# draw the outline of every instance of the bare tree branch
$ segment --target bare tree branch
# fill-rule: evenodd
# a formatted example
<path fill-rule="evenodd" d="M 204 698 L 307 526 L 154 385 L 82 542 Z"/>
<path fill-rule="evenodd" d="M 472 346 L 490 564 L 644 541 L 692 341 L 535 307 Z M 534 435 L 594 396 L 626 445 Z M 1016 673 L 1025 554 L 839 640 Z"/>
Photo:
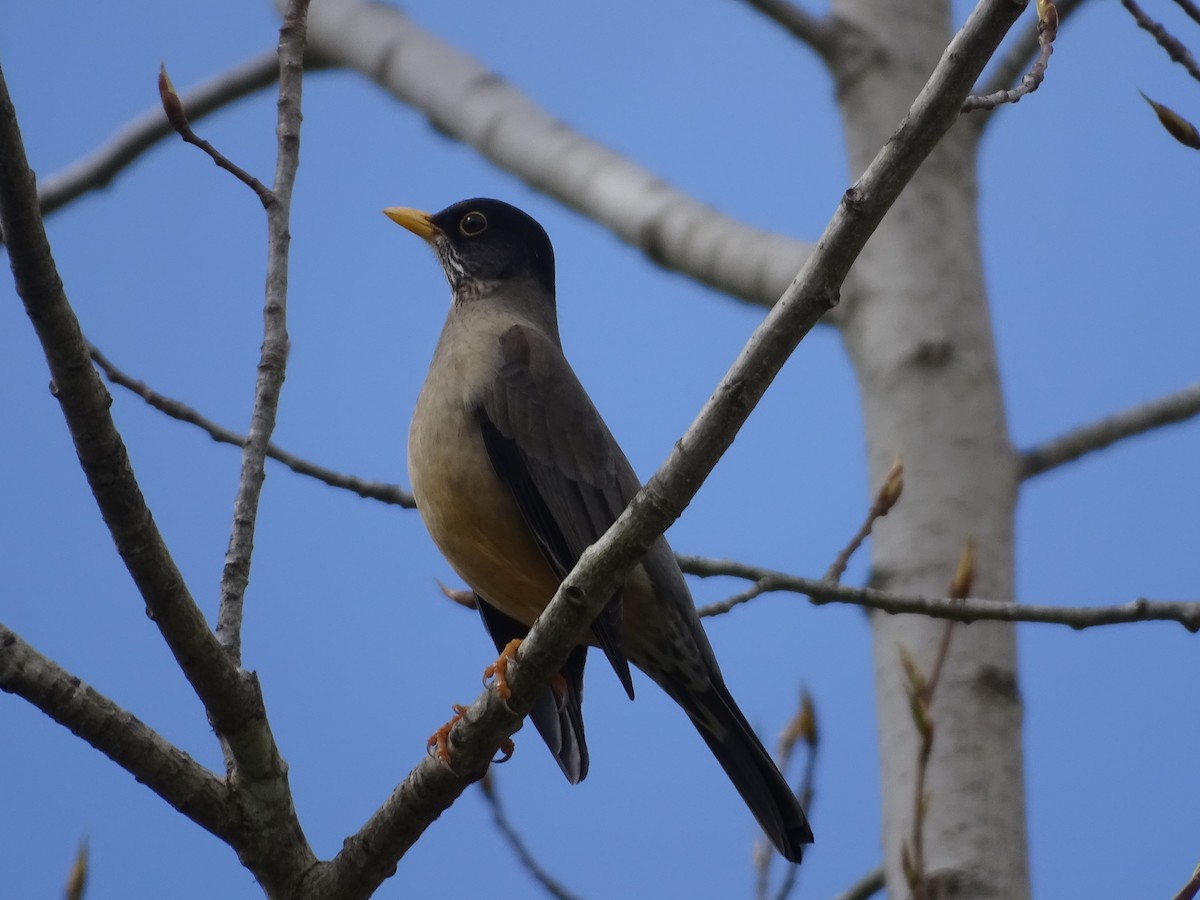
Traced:
<path fill-rule="evenodd" d="M 299 161 L 303 67 L 306 38 L 307 0 L 294 0 L 289 5 L 280 34 L 279 51 L 280 76 L 277 133 L 277 167 L 269 202 L 265 202 L 268 232 L 268 254 L 264 311 L 264 335 L 258 366 L 250 428 L 243 447 L 242 468 L 234 504 L 233 523 L 221 581 L 221 597 L 216 635 L 235 663 L 241 663 L 241 631 L 244 597 L 249 580 L 256 519 L 265 471 L 267 449 L 275 425 L 289 348 L 286 321 L 291 201 Z"/>
<path fill-rule="evenodd" d="M 780 590 L 770 578 L 753 581 L 750 587 L 733 595 L 718 603 L 709 604 L 698 608 L 699 617 L 713 617 L 724 614 L 767 593 L 772 593 Z M 677 554 L 677 559 L 686 559 L 689 557 L 681 557 Z"/>
<path fill-rule="evenodd" d="M 1173 900 L 1193 900 L 1200 892 L 1200 864 L 1194 870 L 1187 883 L 1174 896 Z"/>
<path fill-rule="evenodd" d="M 1106 448 L 1122 440 L 1168 425 L 1185 421 L 1200 414 L 1200 382 L 1175 393 L 1120 412 L 1094 423 L 1073 430 L 1061 436 L 1022 452 L 1019 459 L 1019 478 L 1023 480 L 1031 478 L 1092 452 Z"/>
<path fill-rule="evenodd" d="M 1019 467 L 1020 479 L 1029 479 L 1092 452 L 1104 449 L 1122 440 L 1168 425 L 1185 421 L 1200 414 L 1200 383 L 1173 394 L 1119 413 L 1093 424 L 1081 427 L 1021 453 Z M 153 407 L 171 417 L 194 425 L 206 432 L 214 441 L 239 446 L 244 445 L 244 436 L 217 424 L 182 402 L 161 394 L 118 368 L 96 347 L 89 345 L 90 355 L 110 381 L 135 393 Z M 362 497 L 406 508 L 416 508 L 411 494 L 397 485 L 338 472 L 303 459 L 273 444 L 268 444 L 267 455 L 299 474 L 313 478 L 333 487 L 350 491 Z M 763 591 L 751 589 L 749 595 L 732 602 L 730 608 L 756 596 Z"/>
<path fill-rule="evenodd" d="M 104 754 L 158 794 L 178 811 L 227 843 L 239 843 L 241 825 L 225 783 L 128 712 L 44 656 L 6 627 L 0 624 L 0 689 L 22 698 Z"/>
<path fill-rule="evenodd" d="M 998 93 L 1013 87 L 1039 52 L 1041 47 L 1041 34 L 1040 21 L 1036 18 L 1011 44 L 1010 48 L 1004 57 L 994 67 L 990 76 L 976 92 L 980 94 L 989 95 Z M 1059 28 L 1071 14 L 1082 6 L 1085 0 L 1061 0 L 1055 3 L 1058 12 Z M 980 128 L 994 118 L 990 116 L 982 116 L 967 120 Z"/>
<path fill-rule="evenodd" d="M 16 286 L 46 355 L 53 384 L 85 474 L 119 552 L 153 618 L 180 667 L 202 702 L 214 727 L 234 761 L 239 817 L 243 820 L 245 840 L 236 848 L 242 861 L 273 896 L 284 894 L 289 884 L 316 862 L 298 821 L 287 784 L 286 771 L 267 722 L 257 678 L 235 668 L 195 604 L 145 504 L 124 445 L 108 411 L 111 400 L 91 362 L 79 324 L 67 300 L 51 254 L 40 213 L 33 173 L 29 169 L 14 109 L 0 71 L 0 219 L 6 238 Z"/>
<path fill-rule="evenodd" d="M 1175 0 L 1176 3 L 1195 23 L 1200 24 L 1200 6 L 1190 0 Z"/>
<path fill-rule="evenodd" d="M 85 157 L 43 180 L 39 195 L 43 215 L 47 215 L 87 192 L 105 187 L 121 172 L 157 143 L 174 133 L 160 105 L 155 105 L 124 126 L 102 146 Z M 193 121 L 275 83 L 280 72 L 276 50 L 270 50 L 252 58 L 182 95 L 181 100 Z"/>
<path fill-rule="evenodd" d="M 747 302 L 769 307 L 784 291 L 812 248 L 808 244 L 741 224 L 700 203 L 630 161 L 552 118 L 512 86 L 474 59 L 417 27 L 397 7 L 358 0 L 324 0 L 312 9 L 309 33 L 311 50 L 328 63 L 348 67 L 373 80 L 403 102 L 423 111 L 436 129 L 475 148 L 493 163 L 607 228 L 659 264 Z"/>
<path fill-rule="evenodd" d="M 0 72 L 0 214 L 16 286 L 45 353 L 53 381 L 52 392 L 59 401 L 83 469 L 118 550 L 166 642 L 220 732 L 239 735 L 261 715 L 261 703 L 256 691 L 229 662 L 194 602 L 146 506 L 122 440 L 109 414 L 110 398 L 91 363 L 86 344 L 55 267 L 39 211 L 33 174 L 28 166 L 14 108 Z"/>
<path fill-rule="evenodd" d="M 828 58 L 834 51 L 836 43 L 834 31 L 827 18 L 814 16 L 798 5 L 787 0 L 743 0 L 750 6 L 782 27 L 795 37 L 810 47 L 823 58 Z"/>
<path fill-rule="evenodd" d="M 356 896 L 389 874 L 419 835 L 486 767 L 495 749 L 515 732 L 538 692 L 579 642 L 626 570 L 644 555 L 651 541 L 678 517 L 727 448 L 792 351 L 836 298 L 841 281 L 871 234 L 917 168 L 958 117 L 958 109 L 978 74 L 1022 8 L 1008 0 L 983 0 L 948 47 L 910 111 L 857 183 L 847 192 L 812 255 L 767 316 L 665 462 L 606 534 L 586 550 L 522 643 L 508 676 L 511 697 L 506 704 L 488 687 L 465 712 L 448 734 L 454 770 L 431 755 L 421 762 L 356 835 L 349 837 L 331 864 L 314 869 L 306 885 L 316 897 L 327 897 L 336 886 Z M 408 52 L 397 54 L 398 62 L 409 58 Z"/>
<path fill-rule="evenodd" d="M 912 804 L 911 833 L 901 844 L 902 865 L 911 893 L 911 900 L 938 900 L 942 895 L 938 876 L 928 871 L 925 847 L 925 827 L 930 798 L 926 786 L 937 726 L 933 703 L 947 661 L 957 621 L 949 620 L 944 622 L 930 671 L 926 675 L 905 644 L 900 644 L 897 648 L 912 720 L 918 739 Z M 948 590 L 948 595 L 953 601 L 960 602 L 969 594 L 974 578 L 976 552 L 973 542 L 968 540 L 962 552 Z"/>
<path fill-rule="evenodd" d="M 538 882 L 548 895 L 559 900 L 578 900 L 577 896 L 569 891 L 544 869 L 530 851 L 521 835 L 509 820 L 496 788 L 494 775 L 490 769 L 479 782 L 480 788 L 492 812 L 493 822 L 518 858 L 522 866 L 534 880 Z"/>
<path fill-rule="evenodd" d="M 1039 49 L 1038 57 L 1016 87 L 1004 89 L 981 95 L 973 94 L 965 100 L 962 109 L 964 113 L 980 110 L 993 110 L 1000 105 L 1017 103 L 1025 96 L 1037 90 L 1043 82 L 1050 58 L 1053 52 L 1053 44 L 1057 34 L 1059 22 L 1059 15 L 1056 5 L 1049 0 L 1045 0 L 1044 13 L 1039 19 L 1036 27 Z"/>
<path fill-rule="evenodd" d="M 842 893 L 836 896 L 835 900 L 867 900 L 884 889 L 885 885 L 885 869 L 881 866 L 868 873 Z"/>
<path fill-rule="evenodd" d="M 843 587 L 824 580 L 805 578 L 733 561 L 681 555 L 677 557 L 684 572 L 700 577 L 729 576 L 754 581 L 759 588 L 756 594 L 785 591 L 807 595 L 813 604 L 844 603 L 892 614 L 911 613 L 964 622 L 990 620 L 1064 625 L 1077 630 L 1100 626 L 1155 621 L 1177 622 L 1190 632 L 1200 631 L 1200 601 L 1159 601 L 1140 598 L 1126 604 L 1090 607 L 1063 607 L 1010 602 L 1003 599 L 970 598 L 963 600 L 902 595 L 872 589 Z M 702 607 L 699 611 L 703 617 L 729 612 L 734 604 L 721 603 Z"/>
<path fill-rule="evenodd" d="M 900 498 L 903 488 L 903 465 L 901 457 L 897 457 L 885 477 L 883 483 L 877 491 L 863 523 L 848 543 L 837 555 L 824 576 L 824 580 L 835 584 L 839 582 L 847 567 L 851 558 L 870 534 L 876 521 L 887 515 Z"/>
<path fill-rule="evenodd" d="M 508 685 L 513 693 L 507 702 L 488 686 L 448 734 L 454 769 L 428 753 L 359 830 L 343 842 L 342 848 L 331 862 L 318 864 L 307 873 L 300 890 L 311 900 L 349 900 L 370 897 L 381 882 L 395 872 L 396 865 L 427 828 L 473 782 L 482 777 L 500 743 L 517 731 L 550 673 L 545 660 L 522 656 L 518 664 L 509 666 Z M 558 626 L 554 636 L 565 646 L 575 638 Z"/>
<path fill-rule="evenodd" d="M 184 141 L 195 146 L 211 158 L 215 164 L 252 189 L 264 207 L 269 210 L 276 201 L 274 194 L 260 181 L 229 159 L 206 140 L 200 138 L 192 129 L 183 105 L 175 91 L 167 73 L 165 64 L 161 64 L 158 80 L 158 88 L 164 112 L 172 127 Z"/>
<path fill-rule="evenodd" d="M 1200 81 L 1200 65 L 1190 51 L 1160 23 L 1154 20 L 1133 0 L 1121 0 L 1121 4 L 1133 17 L 1139 28 L 1147 31 L 1166 52 L 1170 60 L 1183 66 L 1194 79 Z"/>
<path fill-rule="evenodd" d="M 215 441 L 241 447 L 245 444 L 246 437 L 224 427 L 203 416 L 193 408 L 177 400 L 163 395 L 119 369 L 95 345 L 89 344 L 89 351 L 93 360 L 109 380 L 139 396 L 149 405 L 170 417 L 196 426 L 205 432 Z M 280 462 L 298 474 L 311 477 L 333 487 L 350 491 L 362 497 L 408 508 L 416 508 L 411 494 L 396 485 L 341 473 L 309 462 L 270 443 L 267 447 L 267 456 Z"/>

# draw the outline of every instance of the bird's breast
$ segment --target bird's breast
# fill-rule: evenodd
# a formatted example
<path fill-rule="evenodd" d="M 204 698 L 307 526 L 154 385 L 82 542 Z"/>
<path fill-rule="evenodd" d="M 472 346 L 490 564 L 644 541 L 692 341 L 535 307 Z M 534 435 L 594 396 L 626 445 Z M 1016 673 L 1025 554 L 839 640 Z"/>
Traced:
<path fill-rule="evenodd" d="M 429 378 L 419 396 L 409 434 L 409 474 L 418 510 L 434 542 L 461 578 L 475 591 L 506 614 L 529 626 L 547 605 L 559 583 L 535 543 L 508 488 L 500 480 L 490 462 L 483 440 L 473 402 L 479 393 L 463 390 L 465 383 L 449 359 L 435 366 L 437 377 Z"/>

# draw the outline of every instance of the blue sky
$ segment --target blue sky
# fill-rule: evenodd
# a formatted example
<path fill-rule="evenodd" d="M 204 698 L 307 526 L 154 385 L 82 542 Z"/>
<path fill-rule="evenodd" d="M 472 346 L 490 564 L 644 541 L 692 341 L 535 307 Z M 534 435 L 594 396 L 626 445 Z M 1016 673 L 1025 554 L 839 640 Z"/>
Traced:
<path fill-rule="evenodd" d="M 643 476 L 662 462 L 762 314 L 652 266 L 603 230 L 487 165 L 353 74 L 321 73 L 305 83 L 302 163 L 295 198 L 289 319 L 292 352 L 276 438 L 280 446 L 337 469 L 405 484 L 404 435 L 448 299 L 442 275 L 428 250 L 378 212 L 390 204 L 437 209 L 466 196 L 500 196 L 544 223 L 556 245 L 562 338 L 580 376 Z M 1159 130 L 1138 88 L 1197 120 L 1197 89 L 1114 4 L 1093 3 L 1064 27 L 1044 88 L 992 122 L 982 148 L 980 199 L 985 258 L 1013 442 L 1022 446 L 1197 381 L 1200 328 L 1195 257 L 1196 157 Z M 245 661 L 259 673 L 307 835 L 320 856 L 330 856 L 416 762 L 452 703 L 472 700 L 491 647 L 476 618 L 441 600 L 434 579 L 453 580 L 415 516 L 269 467 L 245 623 Z M 803 238 L 816 236 L 849 181 L 829 81 L 808 53 L 739 3 L 556 5 L 411 3 L 412 18 L 478 57 L 557 116 L 726 213 Z M 1038 896 L 1169 896 L 1197 863 L 1200 801 L 1197 639 L 1174 625 L 1141 625 L 1076 634 L 1057 626 L 1021 626 L 1020 651 L 1034 892 Z M 122 368 L 235 430 L 246 427 L 260 336 L 265 230 L 256 198 L 191 147 L 168 140 L 107 188 L 52 216 L 48 231 L 84 332 Z M 211 767 L 221 762 L 201 709 L 144 612 L 80 475 L 34 336 L 11 287 L 0 302 L 0 403 L 12 425 L 0 451 L 8 475 L 0 517 L 0 621 Z M 592 775 L 572 789 L 532 733 L 519 732 L 516 758 L 495 772 L 511 817 L 547 869 L 583 896 L 747 896 L 753 822 L 682 715 L 644 678 L 634 705 L 598 663 L 586 693 Z M 0 865 L 11 897 L 55 897 L 81 834 L 92 845 L 92 897 L 254 898 L 260 892 L 230 851 L 29 705 L 0 696 Z M 0 7 L 0 56 L 35 169 L 45 177 L 78 158 L 156 100 L 155 75 L 163 60 L 181 91 L 274 43 L 277 24 L 268 5 L 222 3 L 8 4 Z M 821 328 L 806 340 L 671 535 L 674 548 L 819 576 L 858 524 L 869 500 L 856 386 L 835 333 Z M 1027 484 L 1017 513 L 1019 598 L 1060 605 L 1193 598 L 1200 594 L 1198 424 L 1142 437 Z M 815 694 L 824 739 L 812 816 L 819 842 L 805 863 L 799 896 L 829 897 L 881 861 L 870 635 L 862 612 L 776 594 L 707 626 L 731 688 L 764 736 L 778 733 L 802 684 Z M 149 503 L 199 603 L 213 617 L 240 456 L 114 387 L 114 411 Z M 536 896 L 471 790 L 433 826 L 377 895 Z M 265 181 L 273 173 L 274 100 L 268 91 L 200 123 L 196 130 Z M 741 586 L 716 580 L 692 585 L 699 602 L 720 599 Z M 1190 33 L 1163 4 L 1152 12 Z M 846 578 L 862 581 L 865 553 Z"/>

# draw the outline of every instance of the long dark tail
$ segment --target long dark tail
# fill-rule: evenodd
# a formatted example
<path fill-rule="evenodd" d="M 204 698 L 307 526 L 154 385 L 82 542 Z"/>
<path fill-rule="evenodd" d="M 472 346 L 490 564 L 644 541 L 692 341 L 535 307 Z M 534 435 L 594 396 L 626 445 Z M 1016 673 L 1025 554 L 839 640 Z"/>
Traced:
<path fill-rule="evenodd" d="M 813 834 L 799 801 L 734 701 L 718 674 L 703 693 L 679 689 L 678 685 L 663 686 L 688 713 L 697 729 L 770 840 L 784 857 L 795 864 L 801 862 L 804 845 L 814 842 Z"/>
<path fill-rule="evenodd" d="M 787 860 L 800 863 L 805 845 L 815 840 L 800 803 L 729 693 L 674 557 L 665 540 L 660 538 L 641 562 L 654 588 L 654 597 L 644 609 L 640 632 L 629 656 L 684 709 L 769 839 Z"/>

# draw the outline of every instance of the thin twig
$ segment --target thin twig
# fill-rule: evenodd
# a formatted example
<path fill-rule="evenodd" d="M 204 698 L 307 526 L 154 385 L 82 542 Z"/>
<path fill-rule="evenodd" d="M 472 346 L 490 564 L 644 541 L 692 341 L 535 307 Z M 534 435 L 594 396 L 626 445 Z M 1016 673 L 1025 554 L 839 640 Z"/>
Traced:
<path fill-rule="evenodd" d="M 22 698 L 66 728 L 134 776 L 189 819 L 230 844 L 234 844 L 242 825 L 225 782 L 121 707 L 37 651 L 14 632 L 0 624 L 0 689 Z"/>
<path fill-rule="evenodd" d="M 308 0 L 294 0 L 289 4 L 280 33 L 279 54 L 280 74 L 277 129 L 277 165 L 270 203 L 266 203 L 268 234 L 268 256 L 264 310 L 264 335 L 258 366 L 251 423 L 243 449 L 242 467 L 234 507 L 232 528 L 221 580 L 221 596 L 216 634 L 232 660 L 241 664 L 241 629 L 245 591 L 249 581 L 255 525 L 265 470 L 266 453 L 275 425 L 289 347 L 286 320 L 291 200 L 299 160 L 303 63 Z"/>
<path fill-rule="evenodd" d="M 720 602 L 701 607 L 698 613 L 702 616 L 712 616 L 726 613 L 738 606 L 753 600 L 764 593 L 772 592 L 779 589 L 768 577 L 754 582 L 748 589 L 737 593 Z"/>
<path fill-rule="evenodd" d="M 1018 471 L 1020 480 L 1028 479 L 1074 460 L 1088 453 L 1106 448 L 1124 439 L 1164 426 L 1185 421 L 1200 414 L 1200 382 L 1175 393 L 1114 414 L 1097 422 L 1074 429 L 1061 436 L 1026 450 L 1020 454 Z"/>
<path fill-rule="evenodd" d="M 876 521 L 887 514 L 899 500 L 903 489 L 903 462 L 898 456 L 886 474 L 882 484 L 877 492 L 863 524 L 845 547 L 840 551 L 824 577 L 825 582 L 836 585 L 840 580 L 852 556 L 871 532 Z M 736 607 L 752 600 L 766 592 L 780 589 L 769 578 L 758 580 L 748 589 L 738 593 L 721 602 L 702 607 L 699 615 L 710 616 L 726 613 Z"/>
<path fill-rule="evenodd" d="M 1198 865 L 1193 872 L 1189 880 L 1174 897 L 1173 900 L 1194 900 L 1200 892 L 1200 865 Z"/>
<path fill-rule="evenodd" d="M 39 186 L 39 197 L 43 215 L 47 215 L 87 192 L 103 188 L 158 142 L 175 133 L 160 104 L 145 111 L 120 129 L 104 144 L 83 158 L 42 180 Z M 279 69 L 276 50 L 270 50 L 243 62 L 182 95 L 180 99 L 191 120 L 195 121 L 277 81 Z"/>
<path fill-rule="evenodd" d="M 1034 20 L 1024 31 L 1011 42 L 1010 48 L 1004 57 L 994 66 L 990 76 L 977 92 L 983 95 L 991 95 L 1013 87 L 1019 77 L 1024 73 L 1036 54 L 1040 54 L 1042 29 L 1040 18 Z M 1083 6 L 1085 0 L 1059 0 L 1055 4 L 1057 9 L 1059 29 L 1072 14 Z M 980 126 L 992 120 L 991 116 L 973 117 L 967 120 Z"/>
<path fill-rule="evenodd" d="M 940 638 L 938 651 L 935 656 L 934 665 L 929 676 L 929 685 L 928 692 L 931 701 L 936 686 L 940 681 L 941 676 L 948 654 L 954 626 L 960 623 L 950 620 L 946 622 Z M 952 598 L 957 602 L 961 602 L 961 598 Z"/>
<path fill-rule="evenodd" d="M 850 886 L 847 890 L 836 896 L 833 900 L 867 900 L 884 889 L 886 881 L 884 868 L 881 866 L 865 874 L 859 881 Z"/>
<path fill-rule="evenodd" d="M 1037 90 L 1043 82 L 1048 63 L 1053 51 L 1053 43 L 1057 34 L 1059 19 L 1059 13 L 1054 3 L 1049 0 L 1040 0 L 1039 5 L 1042 11 L 1036 26 L 1039 54 L 1027 73 L 1023 76 L 1019 85 L 1014 88 L 1006 88 L 982 95 L 972 95 L 966 98 L 961 109 L 963 113 L 979 110 L 992 110 L 1003 104 L 1019 102 L 1023 97 Z"/>
<path fill-rule="evenodd" d="M 924 845 L 924 824 L 929 801 L 925 787 L 935 734 L 932 706 L 934 697 L 948 654 L 956 621 L 946 621 L 943 626 L 930 676 L 926 677 L 904 647 L 899 647 L 900 657 L 904 669 L 911 714 L 918 736 L 918 748 L 914 779 L 913 808 L 910 837 L 902 846 L 902 860 L 904 873 L 910 887 L 912 900 L 932 900 L 926 876 Z"/>
<path fill-rule="evenodd" d="M 177 420 L 196 426 L 217 442 L 242 447 L 246 440 L 245 436 L 224 427 L 201 415 L 198 411 L 176 399 L 163 395 L 118 368 L 94 345 L 88 344 L 91 357 L 110 382 L 126 389 L 140 397 L 150 406 Z M 314 464 L 270 443 L 267 448 L 267 455 L 299 474 L 313 478 L 333 487 L 350 491 L 362 497 L 407 508 L 415 508 L 415 502 L 411 494 L 394 484 L 364 479 L 357 476 L 345 474 Z"/>
<path fill-rule="evenodd" d="M 933 900 L 932 886 L 926 877 L 924 849 L 924 823 L 929 801 L 925 788 L 935 735 L 935 719 L 933 703 L 949 653 L 956 622 L 947 620 L 944 625 L 929 676 L 925 676 L 903 646 L 899 648 L 901 662 L 905 671 L 910 707 L 919 738 L 918 756 L 914 782 L 914 804 L 911 839 L 902 849 L 904 871 L 915 900 Z M 970 592 L 975 576 L 975 550 L 973 541 L 967 540 L 948 589 L 949 598 L 960 603 Z"/>
<path fill-rule="evenodd" d="M 892 614 L 911 613 L 963 622 L 988 620 L 1062 625 L 1078 630 L 1102 626 L 1153 621 L 1177 622 L 1190 632 L 1200 632 L 1200 601 L 1159 601 L 1142 598 L 1120 605 L 1085 607 L 1068 607 L 1005 602 L 1008 598 L 956 600 L 889 593 L 867 588 L 853 588 L 831 584 L 820 579 L 805 578 L 733 561 L 681 555 L 678 559 L 684 572 L 701 577 L 732 576 L 763 584 L 760 593 L 787 591 L 808 596 L 813 604 L 844 603 Z M 702 617 L 728 612 L 721 603 L 698 609 Z"/>
<path fill-rule="evenodd" d="M 264 208 L 270 210 L 276 199 L 272 192 L 257 179 L 223 155 L 209 142 L 196 135 L 191 127 L 182 102 L 174 90 L 163 63 L 158 78 L 158 87 L 164 111 L 169 123 L 184 141 L 197 147 L 207 154 L 217 166 L 225 170 L 252 189 L 258 197 Z"/>
<path fill-rule="evenodd" d="M 91 363 L 87 346 L 58 274 L 39 209 L 34 177 L 28 166 L 14 108 L 0 71 L 0 217 L 17 288 L 46 357 L 54 395 L 58 399 L 83 470 L 115 544 L 153 620 L 219 733 L 236 734 L 253 743 L 261 736 L 253 726 L 261 714 L 261 699 L 254 685 L 230 665 L 190 593 L 156 525 L 133 472 L 126 448 L 108 410 L 112 400 Z"/>
<path fill-rule="evenodd" d="M 1138 26 L 1152 35 L 1171 60 L 1183 66 L 1194 79 L 1200 81 L 1200 66 L 1191 52 L 1160 23 L 1154 20 L 1133 0 L 1121 0 L 1121 4 L 1133 17 Z"/>
<path fill-rule="evenodd" d="M 976 554 L 974 540 L 968 539 L 961 554 L 947 592 L 949 599 L 960 603 L 969 596 L 975 577 L 975 564 Z M 947 621 L 928 682 L 928 691 L 930 703 L 934 692 L 941 679 L 942 671 L 948 655 L 954 621 Z"/>
<path fill-rule="evenodd" d="M 40 212 L 34 178 L 28 166 L 14 108 L 0 72 L 0 223 L 6 236 L 15 282 L 48 361 L 55 395 L 59 401 L 84 472 L 118 550 L 152 618 L 184 674 L 200 698 L 233 767 L 237 826 L 232 833 L 216 832 L 233 846 L 268 894 L 285 894 L 284 883 L 317 863 L 303 834 L 287 785 L 286 770 L 269 727 L 257 678 L 233 665 L 195 603 L 154 522 L 132 470 L 126 449 L 109 412 L 111 399 L 92 363 L 78 322 L 68 302 L 50 250 Z M 168 801 L 176 787 L 144 780 Z"/>
<path fill-rule="evenodd" d="M 1190 0 L 1175 0 L 1176 4 L 1194 21 L 1200 25 L 1200 6 Z"/>
<path fill-rule="evenodd" d="M 852 556 L 870 534 L 876 521 L 886 515 L 900 498 L 903 487 L 903 464 L 901 458 L 897 457 L 885 477 L 883 483 L 877 492 L 863 524 L 847 545 L 839 553 L 825 575 L 825 580 L 834 584 L 839 583 Z"/>
<path fill-rule="evenodd" d="M 144 382 L 136 379 L 119 368 L 93 345 L 88 344 L 92 359 L 110 381 L 142 398 L 148 405 L 179 421 L 194 425 L 206 433 L 214 441 L 240 447 L 244 446 L 247 437 L 214 422 L 183 402 L 159 393 Z M 266 454 L 298 474 L 316 479 L 330 486 L 352 492 L 364 498 L 407 508 L 415 508 L 415 502 L 410 493 L 396 485 L 342 473 L 313 463 L 270 443 Z"/>
<path fill-rule="evenodd" d="M 1172 394 L 1118 413 L 1021 452 L 1018 471 L 1020 479 L 1028 479 L 1134 436 L 1169 425 L 1183 422 L 1200 415 L 1200 383 Z M 142 397 L 147 403 L 171 417 L 197 426 L 217 442 L 243 447 L 245 437 L 210 420 L 182 402 L 161 394 L 121 370 L 94 346 L 89 345 L 93 359 L 111 381 Z M 309 461 L 270 443 L 267 454 L 299 474 L 314 478 L 333 487 L 348 490 L 362 497 L 408 508 L 416 508 L 412 496 L 397 485 L 341 473 Z M 729 599 L 719 611 L 725 612 L 765 591 L 780 588 L 767 588 L 752 595 Z"/>
<path fill-rule="evenodd" d="M 835 46 L 834 33 L 828 18 L 814 16 L 790 0 L 743 0 L 747 5 L 755 9 L 782 27 L 795 37 L 806 44 L 822 57 L 828 58 Z"/>
<path fill-rule="evenodd" d="M 1200 415 L 1200 383 L 1118 413 L 1021 452 L 1018 471 L 1020 480 L 1028 479 L 1134 436 L 1169 425 L 1183 422 Z M 94 346 L 89 345 L 92 357 L 110 381 L 135 393 L 150 405 L 171 417 L 198 427 L 218 442 L 243 447 L 245 437 L 212 421 L 182 402 L 161 394 L 121 370 Z M 341 473 L 299 457 L 271 443 L 266 454 L 299 474 L 314 478 L 330 486 L 350 491 L 364 498 L 407 508 L 416 508 L 411 494 L 394 484 Z M 788 588 L 767 587 L 749 596 L 740 596 L 711 607 L 710 615 L 725 612 L 763 592 Z"/>
<path fill-rule="evenodd" d="M 914 783 L 912 827 L 905 868 L 912 890 L 913 900 L 933 900 L 927 880 L 924 847 L 924 826 L 930 800 L 925 788 L 935 735 L 935 721 L 932 707 L 936 689 L 947 658 L 956 623 L 948 620 L 943 626 L 931 674 L 926 681 L 914 680 L 910 682 L 909 688 L 914 720 L 919 739 Z M 914 674 L 909 671 L 910 680 L 915 678 Z"/>
<path fill-rule="evenodd" d="M 524 868 L 543 888 L 552 897 L 562 900 L 578 900 L 578 896 L 567 889 L 548 873 L 534 857 L 520 834 L 509 820 L 497 792 L 494 773 L 490 768 L 487 774 L 478 782 L 479 786 L 492 812 L 493 822 L 516 855 Z"/>

